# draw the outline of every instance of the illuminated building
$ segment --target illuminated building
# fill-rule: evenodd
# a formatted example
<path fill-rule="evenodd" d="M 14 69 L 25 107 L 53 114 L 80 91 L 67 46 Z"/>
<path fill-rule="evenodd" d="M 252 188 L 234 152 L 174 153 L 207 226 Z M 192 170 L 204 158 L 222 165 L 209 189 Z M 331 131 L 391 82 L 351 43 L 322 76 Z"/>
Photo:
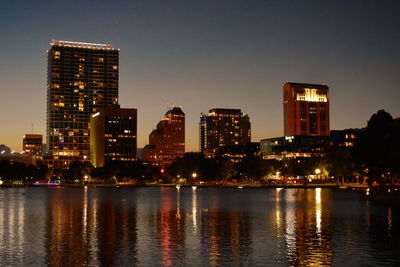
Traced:
<path fill-rule="evenodd" d="M 286 136 L 282 137 L 265 139 L 261 140 L 260 147 L 261 153 L 264 159 L 275 159 L 279 160 L 297 158 L 324 157 L 326 154 L 326 150 L 329 145 L 329 137 L 323 136 Z"/>
<path fill-rule="evenodd" d="M 119 49 L 115 48 L 108 44 L 98 44 L 52 40 L 48 53 L 48 73 L 47 106 L 47 139 L 48 151 L 61 165 L 65 165 L 74 160 L 89 160 L 90 151 L 89 142 L 89 127 L 90 115 L 107 106 L 118 103 L 119 59 Z"/>
<path fill-rule="evenodd" d="M 357 145 L 357 142 L 360 134 L 362 130 L 360 129 L 348 129 L 344 130 L 332 130 L 331 133 L 331 144 L 332 146 L 341 147 L 353 147 Z"/>
<path fill-rule="evenodd" d="M 167 111 L 164 116 L 157 125 L 156 129 L 151 132 L 149 136 L 149 144 L 145 146 L 142 152 L 142 160 L 159 164 L 164 164 L 172 162 L 175 159 L 184 155 L 185 151 L 185 115 L 180 107 L 174 107 Z"/>
<path fill-rule="evenodd" d="M 116 106 L 103 109 L 92 115 L 90 122 L 90 142 L 91 162 L 96 167 L 102 167 L 105 163 L 113 161 L 133 161 L 136 159 L 137 137 L 137 109 L 132 109 L 120 108 Z"/>
<path fill-rule="evenodd" d="M 215 156 L 220 157 L 224 157 L 228 158 L 232 161 L 235 162 L 239 162 L 248 157 L 258 157 L 260 154 L 260 143 L 258 142 L 250 142 L 243 146 L 233 145 L 235 146 L 223 146 L 219 147 L 216 151 Z"/>
<path fill-rule="evenodd" d="M 287 136 L 303 135 L 314 136 L 329 136 L 330 132 L 329 119 L 329 97 L 328 93 L 329 87 L 325 85 L 296 83 L 289 82 L 284 84 L 283 88 L 284 108 L 284 135 Z"/>
<path fill-rule="evenodd" d="M 210 110 L 208 114 L 201 114 L 199 128 L 200 126 L 200 151 L 207 155 L 214 155 L 219 148 L 226 146 L 246 146 L 251 140 L 251 124 L 248 115 L 243 115 L 240 109 L 233 109 L 215 108 Z"/>
<path fill-rule="evenodd" d="M 42 135 L 40 134 L 27 134 L 23 136 L 23 154 L 28 155 L 41 155 L 42 153 Z"/>

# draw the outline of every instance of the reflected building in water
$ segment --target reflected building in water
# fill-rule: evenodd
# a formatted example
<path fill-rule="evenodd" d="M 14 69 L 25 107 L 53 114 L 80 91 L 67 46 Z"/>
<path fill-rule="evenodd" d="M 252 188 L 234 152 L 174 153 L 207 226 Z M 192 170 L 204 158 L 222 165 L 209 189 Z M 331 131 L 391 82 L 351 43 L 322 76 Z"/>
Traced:
<path fill-rule="evenodd" d="M 321 187 L 314 190 L 306 190 L 300 189 L 294 195 L 292 191 L 279 188 L 275 192 L 275 212 L 276 230 L 277 236 L 284 238 L 286 249 L 287 261 L 290 266 L 331 266 L 333 261 L 332 234 L 331 215 L 329 209 L 324 209 L 322 205 L 328 205 L 330 191 L 324 191 L 324 198 L 321 193 Z"/>
<path fill-rule="evenodd" d="M 186 217 L 186 213 L 180 208 L 180 198 L 179 191 L 177 192 L 173 189 L 166 189 L 161 191 L 161 209 L 157 215 L 158 217 L 157 221 L 158 232 L 160 236 L 160 253 L 161 257 L 160 261 L 163 266 L 181 266 L 185 260 L 185 237 Z"/>
<path fill-rule="evenodd" d="M 349 194 L 355 196 L 358 192 L 345 192 L 326 189 L 271 189 L 247 190 L 207 188 L 196 189 L 186 188 L 34 188 L 0 188 L 0 262 L 6 266 L 88 266 L 218 266 L 262 266 L 267 264 L 283 266 L 342 266 L 379 265 L 383 263 L 392 266 L 399 266 L 400 262 L 397 245 L 400 241 L 398 207 L 375 202 L 343 197 Z M 350 203 L 355 209 L 348 209 Z"/>
<path fill-rule="evenodd" d="M 65 263 L 72 262 L 76 265 L 103 265 L 107 266 L 120 265 L 129 262 L 135 261 L 136 255 L 136 215 L 135 206 L 129 207 L 122 203 L 119 207 L 112 198 L 104 198 L 100 201 L 94 197 L 89 197 L 89 189 L 85 188 L 76 192 L 72 198 L 71 195 L 66 196 L 62 190 L 54 191 L 51 197 L 52 201 L 48 203 L 47 212 L 47 258 L 47 262 L 52 266 L 64 266 Z"/>

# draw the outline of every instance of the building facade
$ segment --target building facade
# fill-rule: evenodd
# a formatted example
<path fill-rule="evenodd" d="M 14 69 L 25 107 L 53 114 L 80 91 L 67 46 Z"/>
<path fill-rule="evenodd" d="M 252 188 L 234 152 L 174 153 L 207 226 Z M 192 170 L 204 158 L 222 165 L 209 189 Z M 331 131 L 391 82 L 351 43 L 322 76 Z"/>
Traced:
<path fill-rule="evenodd" d="M 325 85 L 315 84 L 309 84 L 288 82 L 284 84 L 283 88 L 284 122 L 284 135 L 287 136 L 303 135 L 310 136 L 329 136 L 330 132 L 329 113 L 329 87 Z"/>
<path fill-rule="evenodd" d="M 42 142 L 43 136 L 40 134 L 25 134 L 23 137 L 23 154 L 32 156 L 37 155 L 41 155 L 42 153 Z"/>
<path fill-rule="evenodd" d="M 210 110 L 208 114 L 201 114 L 199 127 L 200 129 L 200 151 L 207 155 L 214 155 L 217 149 L 226 146 L 244 146 L 251 142 L 251 126 L 249 116 L 242 113 L 240 109 L 233 109 L 215 108 Z"/>
<path fill-rule="evenodd" d="M 264 139 L 260 141 L 260 146 L 261 154 L 264 159 L 272 159 L 281 160 L 297 158 L 306 158 L 325 157 L 328 148 L 330 144 L 330 140 L 329 136 L 301 136 L 287 136 L 274 138 Z"/>
<path fill-rule="evenodd" d="M 185 115 L 180 107 L 174 107 L 165 113 L 164 118 L 158 123 L 156 128 L 149 134 L 149 144 L 145 146 L 142 152 L 142 159 L 145 161 L 163 165 L 171 162 L 177 158 L 183 156 L 185 152 Z"/>
<path fill-rule="evenodd" d="M 47 151 L 53 156 L 55 161 L 59 161 L 63 165 L 68 165 L 70 161 L 77 160 L 81 161 L 89 160 L 90 156 L 89 124 L 91 115 L 112 104 L 118 104 L 119 62 L 119 49 L 115 48 L 108 44 L 98 44 L 52 40 L 48 53 L 48 73 L 47 106 Z"/>
<path fill-rule="evenodd" d="M 330 136 L 331 144 L 332 146 L 339 147 L 349 147 L 349 148 L 357 146 L 360 135 L 361 134 L 363 130 L 361 129 L 346 129 L 344 130 L 331 130 Z"/>
<path fill-rule="evenodd" d="M 90 153 L 93 166 L 98 167 L 102 167 L 107 163 L 114 161 L 127 161 L 127 162 L 136 160 L 137 138 L 137 110 L 135 109 L 119 108 L 119 106 L 114 106 L 103 109 L 92 115 L 90 122 Z"/>

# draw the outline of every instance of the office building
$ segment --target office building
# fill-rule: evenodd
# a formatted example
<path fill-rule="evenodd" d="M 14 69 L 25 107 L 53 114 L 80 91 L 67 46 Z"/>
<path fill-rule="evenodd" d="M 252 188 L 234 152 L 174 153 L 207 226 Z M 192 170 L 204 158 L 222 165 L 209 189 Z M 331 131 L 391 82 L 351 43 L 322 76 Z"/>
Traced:
<path fill-rule="evenodd" d="M 330 140 L 329 136 L 286 136 L 274 138 L 264 139 L 260 141 L 260 146 L 261 154 L 264 159 L 272 159 L 281 160 L 297 158 L 315 158 L 322 157 L 326 156 L 327 149 L 330 144 Z"/>
<path fill-rule="evenodd" d="M 114 161 L 125 161 L 127 162 L 136 160 L 137 136 L 137 110 L 135 109 L 120 108 L 117 105 L 112 107 L 108 107 L 99 111 L 92 115 L 90 122 L 90 151 L 92 164 L 96 167 L 102 167 L 107 163 Z"/>
<path fill-rule="evenodd" d="M 240 109 L 233 109 L 216 108 L 209 110 L 209 114 L 201 114 L 199 128 L 200 126 L 200 151 L 206 155 L 212 156 L 216 153 L 218 148 L 229 146 L 244 146 L 251 142 L 251 124 L 248 115 L 243 115 Z"/>
<path fill-rule="evenodd" d="M 351 148 L 352 147 L 357 146 L 358 141 L 363 130 L 364 129 L 346 129 L 344 130 L 331 130 L 330 136 L 331 144 L 332 146 L 337 147 L 347 147 Z"/>
<path fill-rule="evenodd" d="M 32 156 L 37 155 L 41 155 L 42 153 L 42 135 L 40 134 L 25 134 L 23 137 L 23 154 Z"/>
<path fill-rule="evenodd" d="M 299 135 L 310 136 L 329 136 L 330 132 L 329 117 L 329 95 L 328 93 L 329 89 L 327 85 L 313 84 L 309 84 L 288 82 L 284 84 L 283 88 L 284 120 L 284 136 L 291 136 Z"/>
<path fill-rule="evenodd" d="M 48 151 L 60 165 L 68 165 L 70 161 L 77 160 L 81 161 L 88 160 L 90 155 L 89 124 L 91 115 L 112 104 L 118 104 L 119 58 L 119 50 L 108 44 L 98 44 L 52 40 L 48 53 L 48 79 L 47 102 L 47 139 Z"/>
<path fill-rule="evenodd" d="M 167 111 L 164 116 L 157 125 L 156 129 L 151 132 L 149 136 L 149 144 L 145 146 L 142 152 L 142 159 L 145 161 L 163 165 L 170 163 L 177 158 L 183 156 L 185 152 L 185 115 L 180 107 L 174 107 Z"/>

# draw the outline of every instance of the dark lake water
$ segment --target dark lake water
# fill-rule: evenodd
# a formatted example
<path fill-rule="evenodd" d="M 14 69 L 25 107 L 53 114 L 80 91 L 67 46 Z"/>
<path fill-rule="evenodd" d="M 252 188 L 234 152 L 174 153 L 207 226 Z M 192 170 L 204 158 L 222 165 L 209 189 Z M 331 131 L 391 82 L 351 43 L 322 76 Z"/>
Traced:
<path fill-rule="evenodd" d="M 138 188 L 132 187 L 98 188 L 0 188 L 0 266 L 7 266 L 178 266 L 396 266 L 400 266 L 400 205 L 366 200 L 360 197 L 360 193 L 353 191 L 338 191 L 330 189 L 281 189 L 196 188 Z"/>

